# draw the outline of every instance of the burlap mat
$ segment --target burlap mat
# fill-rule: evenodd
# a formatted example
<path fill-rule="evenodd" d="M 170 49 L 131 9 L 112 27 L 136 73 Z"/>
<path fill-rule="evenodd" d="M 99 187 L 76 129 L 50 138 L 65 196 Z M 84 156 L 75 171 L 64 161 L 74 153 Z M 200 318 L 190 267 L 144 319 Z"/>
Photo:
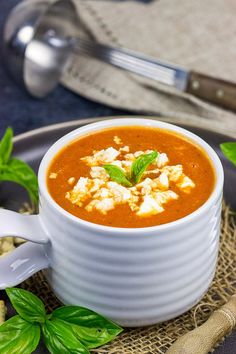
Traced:
<path fill-rule="evenodd" d="M 236 23 L 235 19 L 236 5 L 234 0 L 176 0 L 157 0 L 146 2 L 142 1 L 92 0 L 73 0 L 76 6 L 79 17 L 78 34 L 88 36 L 103 43 L 121 47 L 126 47 L 163 60 L 175 63 L 190 70 L 195 70 L 236 83 Z M 143 78 L 138 76 L 115 68 L 91 58 L 81 55 L 72 55 L 61 82 L 68 88 L 81 95 L 93 100 L 115 107 L 140 113 L 160 115 L 167 118 L 174 117 L 176 123 L 189 124 L 236 135 L 236 115 L 228 111 L 216 107 L 192 96 L 178 91 L 170 87 L 162 85 L 153 80 Z"/>
<path fill-rule="evenodd" d="M 228 207 L 224 205 L 222 215 L 221 238 L 218 264 L 216 274 L 212 284 L 209 290 L 199 304 L 186 313 L 175 319 L 156 325 L 148 327 L 132 329 L 127 329 L 115 340 L 111 343 L 93 351 L 96 354 L 164 354 L 174 341 L 179 337 L 206 321 L 212 312 L 224 304 L 235 291 L 236 287 L 236 216 Z M 46 305 L 48 310 L 51 311 L 61 305 L 51 291 L 47 282 L 44 277 L 43 273 L 40 272 L 21 285 L 26 289 L 30 290 L 42 298 Z"/>

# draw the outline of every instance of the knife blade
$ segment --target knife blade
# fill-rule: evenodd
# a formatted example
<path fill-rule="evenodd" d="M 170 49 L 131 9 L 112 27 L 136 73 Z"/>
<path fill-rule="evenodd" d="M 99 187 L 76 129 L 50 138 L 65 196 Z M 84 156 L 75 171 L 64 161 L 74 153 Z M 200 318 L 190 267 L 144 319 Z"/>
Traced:
<path fill-rule="evenodd" d="M 72 50 L 78 54 L 85 54 L 122 69 L 130 71 L 134 73 L 157 81 L 163 84 L 174 87 L 178 90 L 188 93 L 214 104 L 231 110 L 236 111 L 236 83 L 231 82 L 209 76 L 198 72 L 187 70 L 176 65 L 143 55 L 143 54 L 127 49 L 105 45 L 91 40 L 79 38 L 71 38 L 70 43 Z"/>

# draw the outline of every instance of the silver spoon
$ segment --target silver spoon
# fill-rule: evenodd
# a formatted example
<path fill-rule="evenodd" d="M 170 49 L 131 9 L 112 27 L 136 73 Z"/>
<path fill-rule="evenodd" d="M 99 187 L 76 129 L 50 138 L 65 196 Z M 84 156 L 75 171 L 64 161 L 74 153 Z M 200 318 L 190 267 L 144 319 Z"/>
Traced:
<path fill-rule="evenodd" d="M 109 64 L 123 69 L 155 80 L 167 85 L 173 86 L 179 90 L 185 91 L 219 105 L 236 110 L 236 85 L 198 73 L 189 71 L 172 64 L 165 63 L 158 60 L 127 49 L 118 48 L 100 44 L 92 40 L 78 37 L 78 31 L 80 20 L 77 15 L 75 6 L 71 0 L 43 1 L 25 0 L 15 7 L 9 16 L 5 26 L 4 35 L 4 55 L 7 66 L 15 80 L 23 85 L 30 94 L 36 97 L 44 97 L 56 87 L 65 68 L 73 52 L 79 55 L 84 54 L 101 60 Z"/>
<path fill-rule="evenodd" d="M 4 30 L 4 57 L 6 65 L 15 80 L 21 85 L 33 96 L 41 98 L 45 96 L 53 90 L 57 85 L 70 55 L 70 50 L 64 46 L 64 39 L 62 47 L 60 44 L 60 39 L 75 36 L 77 32 L 78 20 L 75 8 L 73 4 L 70 0 L 60 0 L 55 3 L 51 4 L 47 1 L 32 1 L 27 0 L 20 3 L 12 10 L 6 22 Z M 54 46 L 49 43 L 47 35 L 51 33 L 58 37 L 58 43 Z"/>

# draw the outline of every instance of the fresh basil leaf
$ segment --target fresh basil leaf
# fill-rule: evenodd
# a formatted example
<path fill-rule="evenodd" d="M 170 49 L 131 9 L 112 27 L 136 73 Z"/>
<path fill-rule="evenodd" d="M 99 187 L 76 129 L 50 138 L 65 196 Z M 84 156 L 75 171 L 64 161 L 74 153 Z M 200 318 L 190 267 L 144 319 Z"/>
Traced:
<path fill-rule="evenodd" d="M 81 342 L 88 348 L 95 348 L 99 346 L 103 345 L 109 342 L 115 338 L 119 334 L 123 331 L 123 329 L 111 321 L 100 315 L 91 310 L 82 307 L 76 306 L 65 306 L 57 309 L 52 313 L 52 319 L 56 318 L 64 321 L 68 323 L 76 325 L 74 328 Z"/>
<path fill-rule="evenodd" d="M 31 200 L 36 206 L 38 202 L 38 185 L 37 178 L 34 172 L 27 164 L 20 160 L 13 158 L 11 158 L 6 165 L 0 165 L 0 181 L 8 181 L 15 182 L 19 184 L 25 188 L 27 190 Z"/>
<path fill-rule="evenodd" d="M 3 137 L 0 142 L 0 164 L 6 164 L 8 161 L 11 155 L 13 146 L 12 141 L 13 134 L 13 130 L 9 127 L 8 127 Z"/>
<path fill-rule="evenodd" d="M 220 147 L 222 152 L 226 157 L 229 160 L 236 166 L 236 142 L 228 142 L 220 144 Z"/>
<path fill-rule="evenodd" d="M 35 295 L 28 291 L 18 288 L 8 288 L 6 289 L 7 295 L 8 295 L 13 306 L 21 317 L 25 320 L 31 323 L 37 322 L 42 323 L 44 323 L 46 319 L 46 313 L 44 305 L 42 301 Z"/>
<path fill-rule="evenodd" d="M 36 324 L 29 323 L 17 315 L 13 317 L 5 322 L 0 326 L 0 354 L 31 354 L 36 348 L 39 342 L 40 338 L 40 326 Z"/>
<path fill-rule="evenodd" d="M 138 183 L 141 179 L 143 174 L 149 165 L 154 162 L 154 160 L 158 157 L 158 153 L 157 151 L 153 151 L 153 152 L 146 154 L 144 154 L 140 156 L 135 160 L 134 161 L 131 166 L 131 180 L 134 184 Z"/>
<path fill-rule="evenodd" d="M 104 164 L 103 167 L 109 175 L 112 180 L 126 187 L 131 187 L 132 185 L 130 181 L 128 179 L 125 173 L 122 169 L 117 166 L 110 164 Z"/>
<path fill-rule="evenodd" d="M 81 343 L 76 335 L 73 330 L 73 325 L 68 324 L 60 319 L 55 318 L 50 320 L 46 320 L 45 324 L 42 325 L 42 330 L 44 338 L 45 343 L 50 353 L 55 354 L 89 354 L 88 349 Z"/>

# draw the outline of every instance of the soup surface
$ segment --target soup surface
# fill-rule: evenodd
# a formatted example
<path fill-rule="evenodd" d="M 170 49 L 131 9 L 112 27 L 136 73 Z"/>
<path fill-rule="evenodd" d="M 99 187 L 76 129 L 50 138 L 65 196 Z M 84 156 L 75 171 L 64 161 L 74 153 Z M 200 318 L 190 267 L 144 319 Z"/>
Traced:
<path fill-rule="evenodd" d="M 137 228 L 158 225 L 177 220 L 191 213 L 200 207 L 209 197 L 213 189 L 215 181 L 215 176 L 212 164 L 202 149 L 181 135 L 161 129 L 138 127 L 118 127 L 96 132 L 82 137 L 66 146 L 54 157 L 48 169 L 47 180 L 48 189 L 52 197 L 63 209 L 80 218 L 93 223 L 116 227 Z"/>

